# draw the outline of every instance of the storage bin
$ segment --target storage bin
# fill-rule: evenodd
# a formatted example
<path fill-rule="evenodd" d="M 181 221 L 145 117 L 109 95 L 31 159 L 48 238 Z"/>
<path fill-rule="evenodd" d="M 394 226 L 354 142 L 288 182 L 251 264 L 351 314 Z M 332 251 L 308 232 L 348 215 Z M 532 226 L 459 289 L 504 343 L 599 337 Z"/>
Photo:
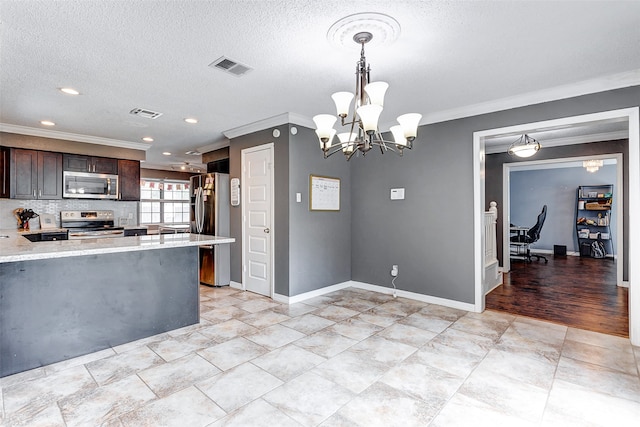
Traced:
<path fill-rule="evenodd" d="M 580 256 L 585 257 L 590 257 L 591 249 L 591 244 L 585 242 L 580 245 Z"/>
<path fill-rule="evenodd" d="M 598 239 L 599 235 L 599 233 L 589 233 L 589 238 L 592 239 Z"/>
<path fill-rule="evenodd" d="M 610 238 L 610 234 L 608 233 L 600 233 L 600 239 L 605 240 L 611 239 Z"/>
<path fill-rule="evenodd" d="M 564 245 L 554 245 L 553 248 L 554 252 L 554 256 L 566 256 L 567 247 Z"/>
<path fill-rule="evenodd" d="M 611 206 L 610 204 L 601 204 L 597 202 L 589 202 L 585 204 L 586 211 L 587 210 L 608 210 L 612 207 Z"/>

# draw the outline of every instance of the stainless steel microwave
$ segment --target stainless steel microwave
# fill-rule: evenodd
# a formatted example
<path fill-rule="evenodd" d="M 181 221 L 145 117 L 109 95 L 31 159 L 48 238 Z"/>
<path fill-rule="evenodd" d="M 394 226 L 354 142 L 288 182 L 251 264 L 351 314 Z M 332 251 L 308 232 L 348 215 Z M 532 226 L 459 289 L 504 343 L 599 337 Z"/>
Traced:
<path fill-rule="evenodd" d="M 63 198 L 70 198 L 105 199 L 118 199 L 119 189 L 118 175 L 64 171 L 63 174 Z"/>

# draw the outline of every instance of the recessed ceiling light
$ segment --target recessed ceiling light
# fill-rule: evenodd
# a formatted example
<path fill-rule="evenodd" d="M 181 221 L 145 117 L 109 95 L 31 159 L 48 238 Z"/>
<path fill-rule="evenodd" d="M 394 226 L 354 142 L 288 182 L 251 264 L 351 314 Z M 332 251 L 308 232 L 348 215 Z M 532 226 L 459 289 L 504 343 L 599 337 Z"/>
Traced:
<path fill-rule="evenodd" d="M 183 164 L 180 168 L 181 170 L 185 170 L 186 168 L 185 164 L 184 166 Z"/>
<path fill-rule="evenodd" d="M 153 142 L 154 140 L 153 138 L 149 137 L 143 137 L 142 140 L 148 142 Z"/>
<path fill-rule="evenodd" d="M 194 118 L 185 118 L 184 121 L 191 124 L 195 124 L 198 123 L 198 120 Z"/>
<path fill-rule="evenodd" d="M 168 156 L 172 154 L 169 152 L 163 152 L 162 154 L 166 156 Z"/>
<path fill-rule="evenodd" d="M 60 88 L 59 90 L 64 93 L 71 95 L 79 95 L 80 93 L 76 90 L 72 88 L 64 87 L 66 88 Z"/>
<path fill-rule="evenodd" d="M 55 126 L 55 123 L 51 121 L 45 120 L 44 120 L 40 122 L 42 125 L 49 126 Z"/>

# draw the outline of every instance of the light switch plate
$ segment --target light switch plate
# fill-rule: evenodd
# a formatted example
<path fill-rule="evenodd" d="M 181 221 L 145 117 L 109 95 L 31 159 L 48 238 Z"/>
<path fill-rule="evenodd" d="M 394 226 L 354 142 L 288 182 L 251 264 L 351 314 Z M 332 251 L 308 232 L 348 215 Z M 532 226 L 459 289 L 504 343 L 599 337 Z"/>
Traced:
<path fill-rule="evenodd" d="M 301 203 L 302 199 L 301 201 L 301 193 L 296 193 L 296 201 L 297 203 Z"/>
<path fill-rule="evenodd" d="M 390 192 L 390 199 L 393 200 L 404 200 L 405 196 L 405 189 L 403 188 L 392 188 Z"/>

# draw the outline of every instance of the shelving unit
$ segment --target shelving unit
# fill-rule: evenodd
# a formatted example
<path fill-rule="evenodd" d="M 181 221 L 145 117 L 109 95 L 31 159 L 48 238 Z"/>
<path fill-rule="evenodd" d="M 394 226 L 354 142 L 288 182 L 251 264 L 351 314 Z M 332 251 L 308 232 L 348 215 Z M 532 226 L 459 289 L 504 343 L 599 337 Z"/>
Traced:
<path fill-rule="evenodd" d="M 614 251 L 614 247 L 611 232 L 611 209 L 613 202 L 613 185 L 593 185 L 589 186 L 580 186 L 577 188 L 576 207 L 576 231 L 580 255 L 590 257 L 592 243 L 598 241 L 603 242 L 607 257 L 613 257 Z"/>

